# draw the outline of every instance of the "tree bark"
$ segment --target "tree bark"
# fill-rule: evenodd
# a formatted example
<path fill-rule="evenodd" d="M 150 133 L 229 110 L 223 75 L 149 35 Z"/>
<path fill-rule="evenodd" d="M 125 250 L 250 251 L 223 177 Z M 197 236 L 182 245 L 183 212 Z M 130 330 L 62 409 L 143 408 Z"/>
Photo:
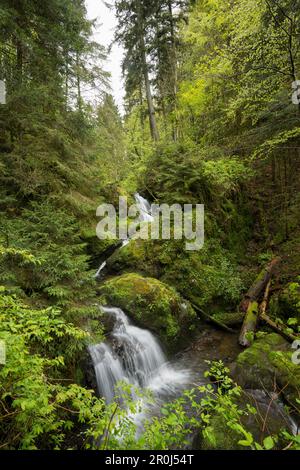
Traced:
<path fill-rule="evenodd" d="M 152 138 L 155 142 L 159 140 L 159 134 L 157 126 L 156 118 L 151 89 L 151 85 L 149 75 L 149 70 L 147 62 L 146 46 L 145 41 L 145 33 L 144 20 L 142 10 L 141 0 L 138 0 L 137 5 L 138 18 L 139 30 L 139 39 L 141 52 L 141 56 L 145 86 L 146 94 L 148 109 L 150 129 Z"/>
<path fill-rule="evenodd" d="M 239 344 L 244 347 L 249 347 L 252 343 L 252 339 L 250 336 L 255 332 L 258 320 L 259 314 L 259 306 L 257 301 L 251 301 L 248 306 L 247 312 L 246 315 L 240 335 L 239 340 Z"/>
<path fill-rule="evenodd" d="M 279 262 L 279 258 L 276 258 L 260 273 L 256 280 L 247 293 L 244 300 L 241 305 L 241 309 L 246 312 L 246 314 L 241 331 L 239 339 L 239 344 L 244 347 L 248 347 L 251 345 L 252 341 L 251 335 L 255 333 L 260 313 L 265 313 L 267 305 L 270 287 L 270 282 L 275 269 Z M 263 302 L 259 310 L 259 301 L 264 294 Z"/>
<path fill-rule="evenodd" d="M 249 304 L 254 301 L 259 301 L 263 294 L 265 290 L 268 283 L 272 277 L 276 266 L 280 263 L 280 258 L 274 258 L 270 263 L 264 270 L 260 272 L 260 273 L 251 287 L 244 297 L 244 298 L 240 306 L 240 310 L 244 312 L 248 311 Z"/>
<path fill-rule="evenodd" d="M 170 29 L 172 49 L 172 61 L 173 75 L 172 80 L 173 84 L 172 85 L 173 103 L 175 116 L 174 119 L 175 119 L 173 127 L 173 140 L 176 142 L 178 139 L 178 133 L 177 110 L 177 85 L 178 81 L 177 66 L 177 55 L 176 40 L 175 27 L 173 13 L 172 0 L 168 0 L 169 19 L 170 23 Z"/>
<path fill-rule="evenodd" d="M 236 334 L 236 331 L 229 327 L 223 323 L 219 321 L 212 316 L 203 311 L 203 310 L 194 303 L 191 303 L 192 306 L 197 313 L 199 313 L 200 316 L 205 318 L 205 320 L 209 322 L 230 333 Z"/>
<path fill-rule="evenodd" d="M 279 325 L 271 319 L 270 318 L 266 313 L 262 313 L 260 318 L 263 321 L 274 331 L 279 334 L 283 337 L 289 342 L 293 342 L 300 339 L 300 335 L 294 334 L 294 335 L 285 331 L 284 327 Z"/>

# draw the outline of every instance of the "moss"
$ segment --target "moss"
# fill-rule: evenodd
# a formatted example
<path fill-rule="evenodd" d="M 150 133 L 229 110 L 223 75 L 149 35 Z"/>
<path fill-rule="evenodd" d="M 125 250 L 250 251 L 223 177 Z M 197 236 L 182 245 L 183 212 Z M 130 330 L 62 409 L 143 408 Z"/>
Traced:
<path fill-rule="evenodd" d="M 112 273 L 118 274 L 126 272 L 134 272 L 132 271 L 143 273 L 155 277 L 159 276 L 159 268 L 154 260 L 156 259 L 156 254 L 155 245 L 152 241 L 132 240 L 128 245 L 116 251 L 107 261 L 107 268 Z"/>
<path fill-rule="evenodd" d="M 214 318 L 221 323 L 222 323 L 228 326 L 234 326 L 238 325 L 242 323 L 244 318 L 244 315 L 239 312 L 220 312 L 215 314 L 214 313 L 213 318 Z"/>
<path fill-rule="evenodd" d="M 184 298 L 191 299 L 197 297 L 202 307 L 210 307 L 221 302 L 223 308 L 235 307 L 240 299 L 242 283 L 234 261 L 230 260 L 228 253 L 220 247 L 219 242 L 208 240 L 203 250 L 192 252 L 186 251 L 184 241 L 154 241 L 132 240 L 126 247 L 119 250 L 107 261 L 107 269 L 113 274 L 120 274 L 126 272 L 137 272 L 144 275 L 157 278 L 163 282 L 175 288 Z"/>
<path fill-rule="evenodd" d="M 278 309 L 279 315 L 284 318 L 288 318 L 295 317 L 300 319 L 300 285 L 297 281 L 292 283 L 289 283 L 283 291 L 279 296 L 278 301 Z"/>
<path fill-rule="evenodd" d="M 297 401 L 300 397 L 300 368 L 292 362 L 292 350 L 290 345 L 280 336 L 276 334 L 271 334 L 265 336 L 254 342 L 252 346 L 238 356 L 237 362 L 233 369 L 233 374 L 235 379 L 242 387 L 252 389 L 265 389 L 270 391 L 274 391 L 274 384 L 276 384 L 278 391 L 282 390 L 283 394 L 290 403 L 297 408 L 299 408 Z"/>
<path fill-rule="evenodd" d="M 151 278 L 146 278 L 139 275 L 130 273 L 113 279 L 105 283 L 101 288 L 100 292 L 102 296 L 101 302 L 119 307 L 129 314 L 132 319 L 140 325 L 155 332 L 170 349 L 181 343 L 184 336 L 189 338 L 191 328 L 196 319 L 196 315 L 192 308 L 188 302 L 184 302 L 175 290 L 155 279 Z"/>

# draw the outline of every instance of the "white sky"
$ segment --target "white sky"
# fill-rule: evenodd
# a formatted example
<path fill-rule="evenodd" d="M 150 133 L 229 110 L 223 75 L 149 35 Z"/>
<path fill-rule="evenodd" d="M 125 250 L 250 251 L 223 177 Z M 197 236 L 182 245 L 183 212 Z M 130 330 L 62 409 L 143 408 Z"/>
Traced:
<path fill-rule="evenodd" d="M 114 31 L 117 22 L 113 11 L 107 8 L 103 0 L 86 0 L 87 15 L 89 19 L 97 19 L 97 27 L 94 36 L 94 40 L 107 47 L 111 44 L 114 36 Z M 124 87 L 122 77 L 121 65 L 123 54 L 123 49 L 118 45 L 114 45 L 105 65 L 105 69 L 110 72 L 112 76 L 111 81 L 112 93 L 121 112 L 123 109 Z M 111 3 L 113 2 L 108 0 L 107 3 Z"/>

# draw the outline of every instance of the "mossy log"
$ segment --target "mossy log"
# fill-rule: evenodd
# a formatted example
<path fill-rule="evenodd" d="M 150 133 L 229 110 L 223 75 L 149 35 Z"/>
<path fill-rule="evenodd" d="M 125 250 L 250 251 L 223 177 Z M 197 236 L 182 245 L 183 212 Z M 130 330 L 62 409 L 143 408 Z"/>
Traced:
<path fill-rule="evenodd" d="M 260 319 L 266 323 L 272 330 L 279 334 L 288 341 L 290 342 L 294 342 L 295 340 L 300 338 L 300 335 L 290 333 L 286 331 L 286 327 L 283 326 L 278 324 L 274 321 L 266 314 L 268 301 L 271 286 L 271 282 L 270 280 L 266 288 L 263 301 L 260 307 Z"/>
<path fill-rule="evenodd" d="M 260 314 L 261 313 L 265 314 L 267 306 L 270 289 L 270 283 L 276 267 L 280 263 L 280 258 L 275 258 L 270 263 L 259 275 L 247 293 L 241 305 L 241 310 L 246 312 L 246 314 L 241 331 L 239 339 L 239 344 L 244 347 L 249 347 L 251 344 L 251 334 L 255 333 Z M 263 300 L 260 309 L 259 306 L 259 301 L 263 296 Z"/>
<path fill-rule="evenodd" d="M 239 309 L 245 313 L 248 311 L 249 304 L 255 301 L 258 302 L 262 297 L 268 284 L 273 276 L 275 269 L 278 265 L 280 261 L 280 258 L 276 258 L 271 261 L 267 267 L 263 269 L 257 277 L 255 281 L 244 297 Z"/>
<path fill-rule="evenodd" d="M 196 312 L 197 313 L 203 318 L 207 321 L 228 332 L 231 333 L 235 334 L 237 332 L 217 319 L 203 311 L 202 309 L 195 304 L 193 303 L 191 303 L 192 306 Z"/>
<path fill-rule="evenodd" d="M 279 334 L 288 341 L 292 343 L 293 342 L 300 339 L 300 335 L 289 333 L 285 330 L 285 327 L 278 324 L 269 317 L 266 313 L 262 313 L 260 316 L 261 320 L 265 322 L 272 330 Z"/>
<path fill-rule="evenodd" d="M 260 310 L 259 312 L 261 317 L 266 314 L 267 307 L 269 299 L 271 286 L 271 281 L 270 279 L 266 287 L 263 300 L 260 306 Z"/>
<path fill-rule="evenodd" d="M 242 327 L 239 339 L 239 344 L 244 347 L 248 347 L 250 346 L 252 342 L 250 337 L 251 333 L 254 333 L 256 329 L 257 324 L 259 315 L 259 305 L 257 301 L 251 301 L 248 306 L 248 307 L 245 319 L 243 323 L 243 327 Z"/>
<path fill-rule="evenodd" d="M 226 312 L 222 312 L 213 315 L 213 318 L 218 321 L 229 327 L 240 327 L 243 322 L 245 317 L 245 313 L 241 312 L 229 312 L 231 313 Z"/>

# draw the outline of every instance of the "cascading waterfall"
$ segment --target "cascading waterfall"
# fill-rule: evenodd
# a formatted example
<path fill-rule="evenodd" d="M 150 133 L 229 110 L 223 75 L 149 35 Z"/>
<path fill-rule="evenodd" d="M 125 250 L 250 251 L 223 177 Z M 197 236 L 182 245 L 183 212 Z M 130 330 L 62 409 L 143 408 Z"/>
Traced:
<path fill-rule="evenodd" d="M 152 391 L 158 403 L 164 397 L 171 397 L 188 384 L 191 378 L 191 372 L 185 368 L 176 368 L 169 364 L 158 341 L 151 332 L 137 327 L 131 324 L 128 318 L 121 309 L 115 308 L 102 307 L 104 314 L 114 317 L 114 326 L 111 336 L 111 343 L 105 342 L 95 346 L 90 346 L 89 350 L 94 366 L 99 394 L 105 398 L 107 402 L 112 402 L 116 392 L 116 385 L 120 382 L 126 382 L 136 387 Z M 139 213 L 138 221 L 142 223 L 151 223 L 153 219 L 151 212 L 151 204 L 138 193 L 134 196 Z M 99 278 L 106 267 L 107 262 L 103 261 L 95 277 Z M 120 249 L 124 247 L 130 242 L 130 238 L 124 240 Z"/>
<path fill-rule="evenodd" d="M 99 394 L 105 398 L 108 403 L 112 402 L 117 392 L 116 386 L 120 382 L 125 382 L 138 388 L 151 391 L 155 399 L 151 409 L 148 403 L 140 398 L 136 398 L 141 406 L 141 411 L 137 413 L 131 413 L 128 409 L 128 415 L 136 424 L 138 433 L 142 430 L 145 417 L 149 413 L 159 414 L 163 402 L 171 400 L 179 395 L 181 390 L 194 386 L 199 379 L 199 370 L 195 375 L 195 370 L 186 368 L 183 363 L 175 365 L 168 363 L 165 355 L 158 341 L 151 332 L 134 326 L 122 310 L 117 308 L 102 307 L 103 312 L 107 315 L 112 316 L 114 320 L 114 326 L 111 336 L 111 341 L 88 347 L 93 362 Z M 139 222 L 144 224 L 153 222 L 150 203 L 139 194 L 135 194 L 136 205 L 139 210 Z M 290 417 L 284 413 L 281 403 L 272 403 L 272 409 L 274 414 L 286 417 L 286 423 L 292 434 L 297 435 L 299 429 L 297 423 Z M 100 277 L 107 265 L 107 261 L 103 261 L 96 275 L 96 279 Z M 270 411 L 269 397 L 261 397 L 262 404 L 266 403 L 268 411 Z M 130 242 L 130 238 L 123 241 L 120 250 Z"/>
<path fill-rule="evenodd" d="M 112 333 L 112 346 L 105 342 L 99 345 L 89 347 L 95 370 L 98 389 L 101 396 L 105 397 L 107 402 L 111 402 L 115 395 L 117 382 L 123 381 L 143 389 L 149 389 L 158 397 L 165 395 L 171 396 L 188 383 L 191 375 L 189 369 L 177 370 L 168 363 L 165 355 L 159 343 L 152 333 L 148 331 L 137 327 L 131 324 L 128 318 L 121 309 L 115 308 L 102 307 L 103 312 L 114 317 L 115 324 Z"/>
<path fill-rule="evenodd" d="M 136 205 L 140 212 L 140 216 L 139 218 L 140 222 L 151 222 L 153 221 L 153 217 L 151 213 L 151 206 L 149 202 L 139 194 L 137 193 L 136 192 L 135 197 Z"/>
<path fill-rule="evenodd" d="M 138 221 L 142 223 L 145 222 L 149 222 L 149 223 L 153 222 L 153 217 L 151 213 L 151 206 L 149 202 L 139 194 L 137 193 L 134 195 L 135 199 L 136 205 L 139 211 L 139 216 Z M 107 261 L 104 261 L 101 265 L 97 272 L 95 276 L 96 279 L 101 277 L 101 273 L 103 272 L 107 265 Z M 130 241 L 130 239 L 123 240 L 123 242 L 121 248 L 121 249 L 128 245 Z"/>

